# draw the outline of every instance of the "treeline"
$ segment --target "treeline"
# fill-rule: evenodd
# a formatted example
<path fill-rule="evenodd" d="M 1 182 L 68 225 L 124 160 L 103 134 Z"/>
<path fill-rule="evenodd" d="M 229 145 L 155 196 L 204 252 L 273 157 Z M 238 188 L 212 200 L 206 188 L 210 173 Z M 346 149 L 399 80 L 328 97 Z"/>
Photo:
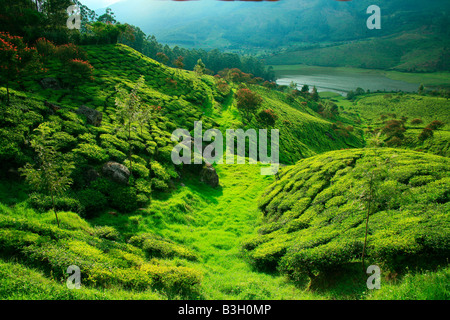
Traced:
<path fill-rule="evenodd" d="M 267 69 L 262 60 L 256 58 L 251 56 L 243 56 L 233 53 L 222 52 L 217 49 L 207 51 L 203 49 L 191 49 L 181 48 L 177 46 L 171 48 L 167 45 L 160 44 L 153 35 L 148 36 L 138 27 L 132 25 L 133 33 L 133 37 L 123 37 L 119 41 L 131 47 L 149 57 L 172 67 L 178 67 L 176 62 L 179 57 L 183 57 L 184 68 L 193 71 L 199 59 L 205 64 L 206 69 L 206 73 L 211 75 L 218 74 L 220 70 L 236 68 L 241 70 L 246 73 L 252 74 L 255 77 L 259 77 L 271 81 L 275 80 L 275 76 L 274 72 L 271 68 Z"/>
<path fill-rule="evenodd" d="M 119 42 L 127 45 L 147 56 L 169 66 L 193 70 L 200 59 L 205 66 L 205 73 L 213 75 L 222 70 L 236 68 L 255 77 L 259 77 L 271 81 L 275 80 L 273 69 L 267 69 L 262 61 L 254 57 L 222 52 L 216 49 L 209 51 L 201 49 L 187 49 L 176 46 L 172 48 L 167 45 L 160 44 L 153 35 L 147 35 L 138 27 L 118 22 L 113 12 L 108 8 L 105 13 L 99 16 L 94 11 L 83 5 L 77 0 L 0 0 L 0 31 L 23 37 L 28 44 L 33 45 L 39 38 L 44 38 L 57 45 L 72 43 L 79 45 L 102 44 L 114 44 Z M 74 4 L 78 5 L 80 9 L 81 20 L 80 29 L 71 29 L 67 27 L 68 16 L 67 9 Z"/>

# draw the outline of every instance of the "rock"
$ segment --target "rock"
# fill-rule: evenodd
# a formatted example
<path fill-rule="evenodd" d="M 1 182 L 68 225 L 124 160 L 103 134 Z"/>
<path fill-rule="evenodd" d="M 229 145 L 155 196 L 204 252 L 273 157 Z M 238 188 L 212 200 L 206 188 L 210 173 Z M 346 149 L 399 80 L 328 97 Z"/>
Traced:
<path fill-rule="evenodd" d="M 119 163 L 111 161 L 109 161 L 102 167 L 102 171 L 105 176 L 120 184 L 128 184 L 128 180 L 130 176 L 130 172 L 128 168 L 125 166 Z"/>
<path fill-rule="evenodd" d="M 215 187 L 219 186 L 219 178 L 213 166 L 209 163 L 205 163 L 205 164 L 203 168 L 200 173 L 200 181 L 201 181 L 211 186 L 211 187 Z"/>
<path fill-rule="evenodd" d="M 61 88 L 60 84 L 58 80 L 54 78 L 44 78 L 40 80 L 39 83 L 43 89 L 61 90 Z"/>
<path fill-rule="evenodd" d="M 80 115 L 82 115 L 86 117 L 88 125 L 89 124 L 98 127 L 101 125 L 102 119 L 102 113 L 94 109 L 86 107 L 87 106 L 81 105 L 83 106 L 80 106 L 76 113 Z"/>

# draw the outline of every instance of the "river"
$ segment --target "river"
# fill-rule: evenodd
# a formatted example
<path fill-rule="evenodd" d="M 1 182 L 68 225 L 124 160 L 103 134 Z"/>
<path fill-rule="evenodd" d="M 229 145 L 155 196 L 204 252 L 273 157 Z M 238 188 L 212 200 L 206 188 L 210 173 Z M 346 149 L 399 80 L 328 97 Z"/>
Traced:
<path fill-rule="evenodd" d="M 308 66 L 293 66 L 292 71 L 285 68 L 289 66 L 285 66 L 280 70 L 276 70 L 277 84 L 282 85 L 289 85 L 292 81 L 297 84 L 299 88 L 306 84 L 311 87 L 316 86 L 318 92 L 329 91 L 338 93 L 345 96 L 349 90 L 354 90 L 358 87 L 372 91 L 401 91 L 410 92 L 417 91 L 420 84 L 391 79 L 384 75 L 382 71 L 374 70 L 343 68 L 318 67 Z"/>

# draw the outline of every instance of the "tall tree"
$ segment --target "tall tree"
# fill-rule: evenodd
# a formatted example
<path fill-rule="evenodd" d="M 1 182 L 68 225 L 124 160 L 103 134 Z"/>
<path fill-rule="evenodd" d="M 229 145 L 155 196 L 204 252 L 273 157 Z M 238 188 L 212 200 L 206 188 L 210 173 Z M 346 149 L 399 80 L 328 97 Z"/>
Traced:
<path fill-rule="evenodd" d="M 132 149 L 131 140 L 133 124 L 139 123 L 143 123 L 143 116 L 147 115 L 148 118 L 150 113 L 145 113 L 145 108 L 139 93 L 143 88 L 145 81 L 144 75 L 139 77 L 130 93 L 125 88 L 118 86 L 116 88 L 117 93 L 115 101 L 117 108 L 117 114 L 116 112 L 117 119 L 123 130 L 126 130 L 127 138 L 129 149 L 129 153 L 130 173 L 132 173 Z"/>
<path fill-rule="evenodd" d="M 196 66 L 194 67 L 194 71 L 199 75 L 203 75 L 205 72 L 205 65 L 202 61 L 201 59 L 198 59 Z"/>
<path fill-rule="evenodd" d="M 58 217 L 55 206 L 55 196 L 65 193 L 72 183 L 70 175 L 74 168 L 73 162 L 67 160 L 62 153 L 58 152 L 51 137 L 51 129 L 44 123 L 34 130 L 38 134 L 32 139 L 30 143 L 37 156 L 37 161 L 35 165 L 27 163 L 20 171 L 32 188 L 51 197 L 52 205 L 58 226 L 60 226 Z"/>

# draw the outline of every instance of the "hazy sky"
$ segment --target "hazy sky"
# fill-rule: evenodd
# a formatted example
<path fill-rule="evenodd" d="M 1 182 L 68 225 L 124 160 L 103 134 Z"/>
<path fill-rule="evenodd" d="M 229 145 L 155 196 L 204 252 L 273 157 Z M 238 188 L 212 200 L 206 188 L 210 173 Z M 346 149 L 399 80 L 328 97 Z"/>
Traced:
<path fill-rule="evenodd" d="M 124 0 L 80 0 L 80 2 L 88 7 L 93 10 L 106 7 L 112 4 Z"/>

